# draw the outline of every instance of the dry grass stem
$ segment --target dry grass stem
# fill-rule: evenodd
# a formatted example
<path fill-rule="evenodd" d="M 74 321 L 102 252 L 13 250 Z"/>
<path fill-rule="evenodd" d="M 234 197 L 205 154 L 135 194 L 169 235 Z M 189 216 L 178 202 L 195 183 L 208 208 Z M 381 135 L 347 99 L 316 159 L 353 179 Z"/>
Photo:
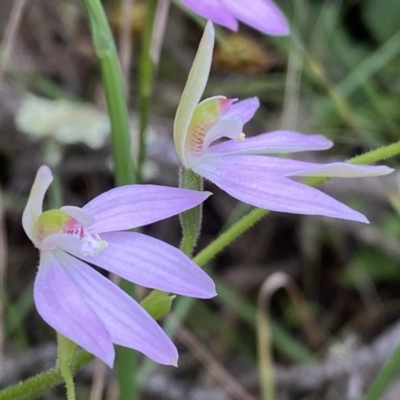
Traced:
<path fill-rule="evenodd" d="M 156 11 L 155 18 L 152 35 L 152 38 L 150 46 L 150 57 L 154 65 L 154 69 L 158 68 L 162 46 L 165 37 L 165 33 L 166 25 L 168 17 L 170 5 L 170 0 L 164 0 L 158 2 Z"/>
<path fill-rule="evenodd" d="M 130 72 L 132 60 L 132 48 L 133 44 L 132 39 L 132 24 L 133 20 L 134 0 L 122 0 L 122 21 L 120 29 L 119 46 L 119 51 L 121 66 L 122 73 L 125 89 L 125 94 L 127 99 L 129 99 L 130 83 Z"/>
<path fill-rule="evenodd" d="M 6 27 L 3 39 L 2 48 L 2 52 L 0 60 L 0 88 L 2 83 L 4 72 L 7 66 L 7 63 L 10 57 L 12 48 L 14 47 L 15 39 L 25 6 L 26 6 L 27 2 L 26 0 L 15 0 L 12 9 L 11 14 Z"/>
<path fill-rule="evenodd" d="M 205 348 L 192 333 L 182 326 L 180 326 L 177 332 L 176 336 L 195 356 L 205 367 L 225 388 L 232 397 L 239 400 L 256 400 L 243 386 L 238 383 L 237 379 L 232 376 L 228 372 Z"/>

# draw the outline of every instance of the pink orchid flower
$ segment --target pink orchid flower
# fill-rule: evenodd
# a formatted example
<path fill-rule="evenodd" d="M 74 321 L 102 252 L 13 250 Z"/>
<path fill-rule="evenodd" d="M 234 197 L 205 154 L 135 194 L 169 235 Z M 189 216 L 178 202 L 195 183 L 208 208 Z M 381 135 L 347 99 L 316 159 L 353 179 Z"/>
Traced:
<path fill-rule="evenodd" d="M 238 21 L 241 21 L 255 29 L 270 35 L 282 36 L 290 34 L 289 26 L 284 16 L 277 6 L 270 0 L 180 0 L 184 5 L 201 16 L 223 26 L 235 31 L 238 31 Z"/>
<path fill-rule="evenodd" d="M 204 33 L 177 110 L 174 126 L 174 140 L 178 157 L 183 167 L 190 169 L 199 175 L 209 180 L 234 197 L 248 204 L 270 210 L 297 214 L 318 215 L 364 222 L 368 222 L 365 216 L 316 189 L 291 179 L 293 177 L 321 176 L 328 177 L 364 177 L 384 175 L 394 171 L 386 166 L 363 166 L 340 162 L 321 164 L 279 158 L 263 155 L 327 149 L 332 146 L 332 142 L 321 135 L 306 135 L 291 131 L 276 131 L 245 139 L 242 125 L 251 119 L 259 105 L 257 97 L 235 103 L 236 99 L 228 99 L 222 95 L 206 99 L 199 103 L 207 82 L 210 69 L 214 42 L 214 27 L 209 21 Z M 222 138 L 232 139 L 214 144 L 212 143 Z"/>
<path fill-rule="evenodd" d="M 25 232 L 40 252 L 40 262 L 34 285 L 34 299 L 38 312 L 51 327 L 112 367 L 115 355 L 113 343 L 138 350 L 158 363 L 176 365 L 178 358 L 177 348 L 160 327 L 139 304 L 112 282 L 86 263 L 95 265 L 142 286 L 192 297 L 209 298 L 215 295 L 215 286 L 211 278 L 179 250 L 161 241 L 139 233 L 123 231 L 152 223 L 174 215 L 198 205 L 208 197 L 211 193 L 151 185 L 131 185 L 115 188 L 96 197 L 82 208 L 69 206 L 42 212 L 42 206 L 45 194 L 53 179 L 51 171 L 47 166 L 41 166 L 38 171 L 22 219 Z"/>

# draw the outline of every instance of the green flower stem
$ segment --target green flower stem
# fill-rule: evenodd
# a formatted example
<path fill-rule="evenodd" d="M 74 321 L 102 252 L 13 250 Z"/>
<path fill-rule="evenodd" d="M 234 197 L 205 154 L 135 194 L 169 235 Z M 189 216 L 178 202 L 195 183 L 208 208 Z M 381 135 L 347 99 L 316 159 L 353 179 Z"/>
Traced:
<path fill-rule="evenodd" d="M 76 354 L 77 345 L 73 342 L 59 333 L 57 331 L 57 364 L 60 371 L 65 381 L 67 392 L 67 400 L 76 400 L 75 389 L 71 367 Z"/>
<path fill-rule="evenodd" d="M 111 138 L 116 185 L 132 184 L 136 182 L 135 170 L 130 151 L 131 151 L 128 112 L 123 87 L 123 83 L 121 70 L 114 40 L 103 8 L 100 0 L 81 0 L 86 12 L 90 25 L 94 48 L 100 64 L 104 89 L 107 105 L 111 126 Z"/>
<path fill-rule="evenodd" d="M 182 240 L 180 246 L 181 251 L 185 253 L 186 255 L 191 256 L 200 234 L 202 219 L 202 203 L 200 205 L 184 212 L 180 214 L 180 220 L 182 228 Z M 183 188 L 201 191 L 203 190 L 203 178 L 198 175 L 189 169 L 181 168 L 180 173 L 179 186 Z"/>
<path fill-rule="evenodd" d="M 54 368 L 45 372 L 43 372 L 24 381 L 0 391 L 0 400 L 23 400 L 32 398 L 35 395 L 39 395 L 41 392 L 65 381 L 61 372 L 58 368 Z M 93 360 L 94 356 L 86 352 L 78 353 L 71 367 L 71 374 L 79 370 Z"/>
<path fill-rule="evenodd" d="M 138 181 L 141 182 L 143 173 L 142 170 L 146 155 L 146 139 L 145 135 L 148 123 L 150 102 L 153 84 L 154 68 L 153 60 L 151 59 L 150 50 L 152 39 L 155 17 L 157 6 L 157 0 L 148 0 L 146 6 L 146 20 L 145 20 L 139 64 L 139 138 L 137 168 Z"/>
<path fill-rule="evenodd" d="M 243 233 L 268 214 L 268 210 L 255 208 L 229 228 L 194 257 L 194 261 L 200 266 L 204 265 L 235 240 Z M 400 141 L 390 145 L 382 147 L 349 159 L 348 162 L 354 164 L 366 165 L 390 158 L 400 154 Z M 321 177 L 305 179 L 307 180 L 303 181 L 311 186 L 317 186 L 331 179 L 329 178 Z"/>
<path fill-rule="evenodd" d="M 229 228 L 219 237 L 211 243 L 194 257 L 194 261 L 200 266 L 204 266 L 208 262 L 239 236 L 269 213 L 267 210 L 258 209 L 254 209 Z M 49 370 L 16 385 L 10 387 L 0 392 L 0 400 L 22 400 L 35 393 L 39 393 L 50 387 L 63 382 L 63 378 L 59 370 Z M 393 144 L 379 148 L 355 157 L 349 160 L 350 163 L 365 165 L 393 157 L 400 154 L 400 141 Z M 72 367 L 72 372 L 77 371 L 92 360 L 93 356 L 85 352 L 78 354 Z M 185 306 L 179 319 L 183 320 L 194 299 L 187 299 L 188 301 Z M 174 333 L 174 330 L 172 327 L 169 331 L 170 336 Z M 375 398 L 371 397 L 364 400 L 372 400 Z M 319 182 L 314 182 L 313 185 L 317 186 Z"/>
<path fill-rule="evenodd" d="M 101 68 L 104 89 L 111 125 L 111 140 L 115 179 L 117 186 L 135 183 L 137 179 L 131 153 L 128 113 L 123 86 L 123 80 L 115 43 L 103 8 L 100 0 L 82 0 L 89 20 L 94 48 L 96 52 Z M 126 399 L 133 400 L 138 399 L 138 390 L 135 375 L 137 361 L 135 353 L 125 348 L 117 348 L 116 364 L 120 399 Z M 122 281 L 120 286 L 130 295 L 135 298 L 135 285 Z"/>
<path fill-rule="evenodd" d="M 224 232 L 216 239 L 196 255 L 193 259 L 194 262 L 200 266 L 203 266 L 242 234 L 259 221 L 269 213 L 269 211 L 264 209 L 254 208 L 250 212 L 240 219 Z"/>

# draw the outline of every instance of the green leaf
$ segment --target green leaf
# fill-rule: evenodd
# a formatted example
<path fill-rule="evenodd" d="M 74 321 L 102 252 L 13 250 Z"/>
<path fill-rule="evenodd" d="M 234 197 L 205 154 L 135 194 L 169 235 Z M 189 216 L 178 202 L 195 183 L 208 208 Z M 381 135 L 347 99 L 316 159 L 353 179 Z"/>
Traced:
<path fill-rule="evenodd" d="M 141 306 L 155 319 L 158 319 L 162 317 L 166 314 L 171 310 L 173 300 L 177 296 L 168 294 L 168 293 L 156 290 L 154 290 L 141 302 Z"/>

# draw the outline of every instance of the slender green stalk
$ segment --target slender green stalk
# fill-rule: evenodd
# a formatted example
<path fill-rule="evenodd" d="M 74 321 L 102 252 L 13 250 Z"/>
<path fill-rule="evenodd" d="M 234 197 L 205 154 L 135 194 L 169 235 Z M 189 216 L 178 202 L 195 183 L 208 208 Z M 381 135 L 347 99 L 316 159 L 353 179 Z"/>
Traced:
<path fill-rule="evenodd" d="M 45 390 L 63 382 L 64 379 L 59 369 L 55 368 L 39 374 L 24 381 L 0 391 L 0 400 L 24 400 L 28 398 L 32 398 L 35 394 L 38 395 Z M 94 356 L 86 352 L 78 353 L 71 368 L 71 372 L 73 373 L 79 370 L 93 360 Z"/>
<path fill-rule="evenodd" d="M 59 370 L 60 370 L 65 382 L 67 391 L 67 400 L 76 400 L 75 389 L 71 367 L 76 354 L 77 345 L 73 342 L 59 333 L 57 333 L 57 363 Z"/>
<path fill-rule="evenodd" d="M 377 400 L 381 399 L 389 385 L 392 381 L 395 376 L 398 372 L 400 365 L 400 343 L 395 349 L 389 358 L 380 371 L 378 375 L 370 387 L 367 393 L 363 398 L 363 400 Z"/>
<path fill-rule="evenodd" d="M 203 266 L 220 252 L 227 246 L 239 237 L 243 233 L 245 232 L 256 223 L 269 213 L 269 211 L 263 209 L 255 208 L 235 223 L 195 256 L 193 260 L 200 266 Z"/>
<path fill-rule="evenodd" d="M 104 89 L 107 105 L 111 126 L 111 137 L 116 184 L 121 185 L 134 183 L 136 180 L 135 171 L 130 151 L 130 138 L 128 112 L 124 93 L 122 76 L 116 47 L 108 21 L 100 0 L 81 0 L 87 14 L 91 30 L 94 48 L 100 64 Z"/>
<path fill-rule="evenodd" d="M 151 59 L 150 50 L 152 39 L 155 17 L 157 6 L 157 0 L 148 0 L 147 3 L 146 20 L 144 26 L 141 53 L 139 63 L 139 81 L 138 85 L 139 89 L 139 139 L 137 165 L 138 182 L 142 180 L 143 171 L 142 170 L 146 155 L 146 139 L 145 135 L 148 123 L 151 96 L 153 84 L 154 68 L 153 60 Z"/>
<path fill-rule="evenodd" d="M 115 180 L 117 185 L 131 184 L 135 183 L 137 179 L 131 154 L 131 149 L 128 113 L 123 86 L 123 80 L 117 52 L 108 21 L 100 0 L 82 0 L 90 23 L 93 43 L 101 68 L 103 83 L 111 125 L 111 138 Z M 136 354 L 127 348 L 118 348 L 116 362 L 120 399 L 126 399 L 133 400 L 138 399 L 138 389 L 135 378 L 136 364 Z M 135 297 L 135 288 L 133 284 L 122 281 L 121 286 L 130 296 Z"/>
<path fill-rule="evenodd" d="M 202 203 L 200 205 L 184 212 L 180 214 L 180 220 L 182 228 L 182 240 L 180 246 L 180 248 L 186 255 L 191 256 L 200 234 L 202 219 Z M 180 171 L 180 179 L 179 186 L 183 188 L 200 191 L 203 191 L 203 178 L 198 175 L 189 169 L 183 168 Z"/>

